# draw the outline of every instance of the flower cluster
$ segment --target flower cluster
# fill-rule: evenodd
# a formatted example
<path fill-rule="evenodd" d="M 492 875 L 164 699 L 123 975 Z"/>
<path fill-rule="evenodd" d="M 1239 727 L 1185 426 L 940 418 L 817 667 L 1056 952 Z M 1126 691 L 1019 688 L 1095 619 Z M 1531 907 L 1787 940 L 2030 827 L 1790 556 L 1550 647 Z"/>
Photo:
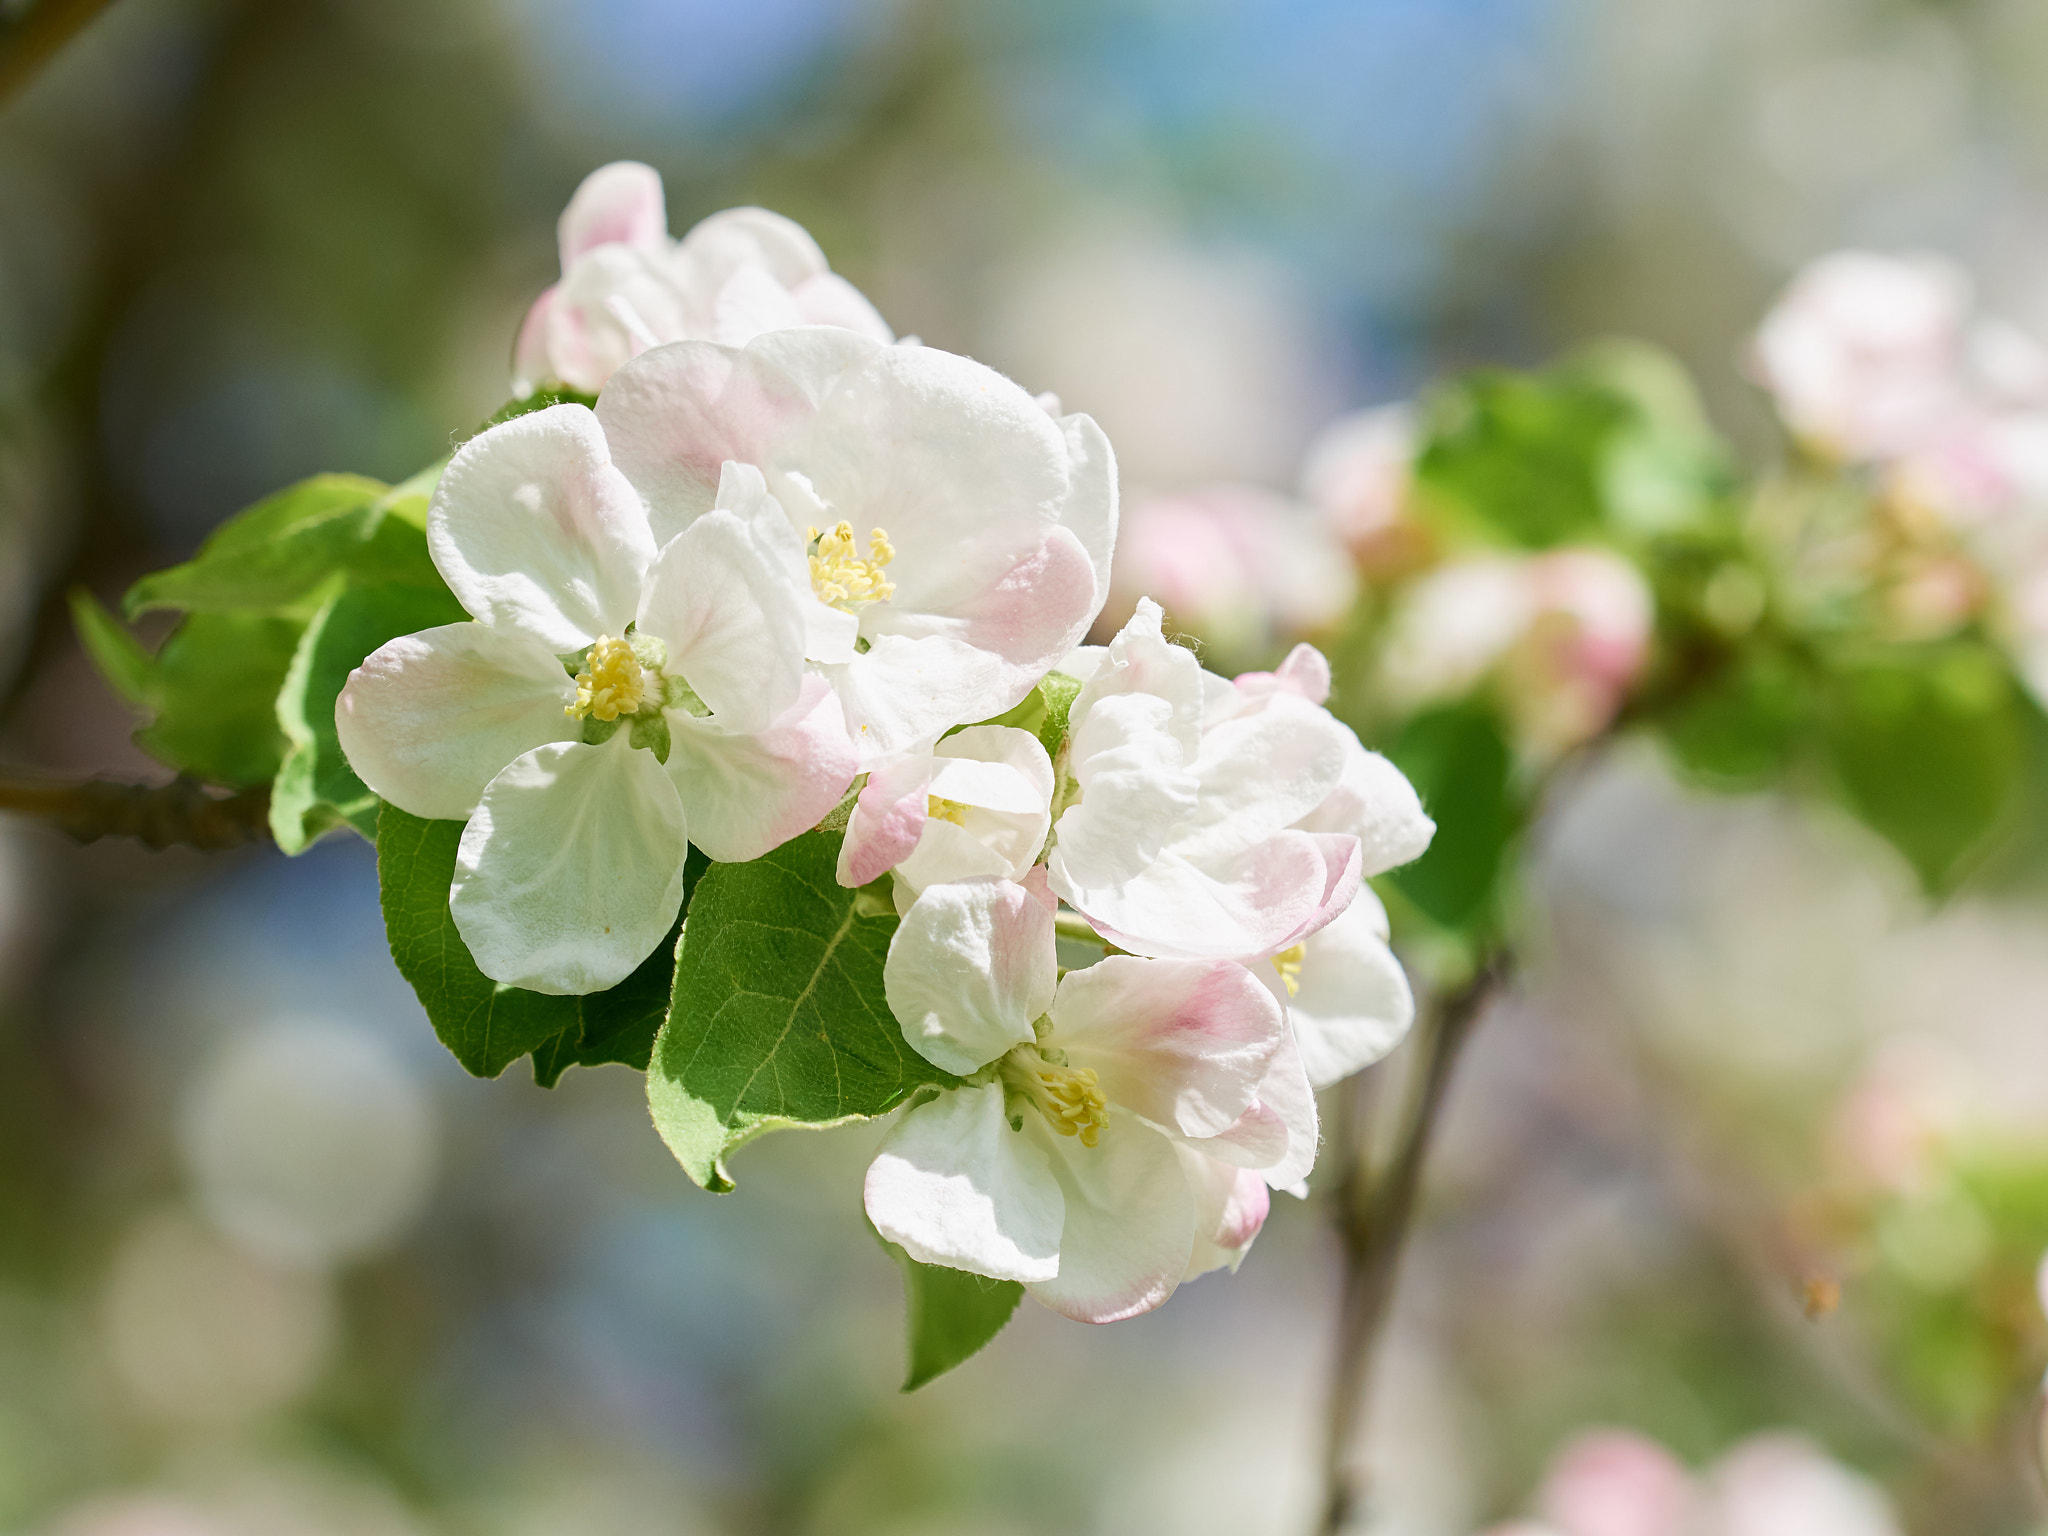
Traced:
<path fill-rule="evenodd" d="M 1921 638 L 1948 634 L 1980 618 L 2005 640 L 2037 697 L 2048 698 L 2048 347 L 2005 319 L 1976 310 L 1968 273 L 1944 258 L 1845 251 L 1822 258 L 1800 273 L 1759 328 L 1752 351 L 1752 372 L 1772 395 L 1781 419 L 1809 456 L 1869 478 L 1881 517 L 1853 551 L 1856 578 L 1879 589 L 1901 636 Z"/>
<path fill-rule="evenodd" d="M 354 671 L 335 708 L 340 741 L 354 770 L 383 800 L 419 818 L 465 821 L 448 900 L 455 928 L 485 977 L 538 993 L 584 994 L 616 986 L 657 948 L 682 911 L 688 847 L 724 864 L 754 860 L 822 823 L 844 826 L 838 880 L 894 901 L 885 998 L 909 1046 L 957 1083 L 924 1091 L 887 1138 L 866 1180 L 874 1225 L 918 1260 L 1017 1282 L 1067 1316 L 1103 1322 L 1157 1306 L 1183 1277 L 1238 1260 L 1262 1224 L 1269 1187 L 1300 1190 L 1317 1152 L 1314 1089 L 1379 1058 L 1401 1037 L 1414 1006 L 1366 878 L 1421 854 L 1434 830 L 1407 781 L 1324 708 L 1331 677 L 1321 654 L 1300 646 L 1278 671 L 1223 680 L 1166 638 L 1149 599 L 1107 648 L 1075 648 L 1106 599 L 1119 510 L 1113 454 L 1090 417 L 1062 415 L 986 366 L 890 335 L 795 225 L 751 209 L 718 215 L 670 243 L 653 173 L 627 164 L 594 174 L 563 216 L 564 280 L 534 308 L 517 367 L 598 395 L 513 416 L 467 442 L 443 472 L 426 517 L 429 550 L 469 620 L 391 640 Z M 1039 734 L 997 720 L 1035 693 L 1065 702 L 1066 730 Z"/>

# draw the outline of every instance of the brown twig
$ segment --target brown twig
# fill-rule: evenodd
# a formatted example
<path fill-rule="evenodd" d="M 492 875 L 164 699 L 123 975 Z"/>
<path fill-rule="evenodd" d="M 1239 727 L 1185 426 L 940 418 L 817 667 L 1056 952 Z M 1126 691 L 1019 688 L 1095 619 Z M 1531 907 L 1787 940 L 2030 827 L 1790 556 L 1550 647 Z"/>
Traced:
<path fill-rule="evenodd" d="M 1370 1169 L 1365 1144 L 1372 1128 L 1365 1115 L 1349 1114 L 1338 1138 L 1344 1157 L 1340 1181 L 1333 1193 L 1333 1215 L 1342 1246 L 1344 1270 L 1335 1358 L 1328 1405 L 1324 1467 L 1326 1492 L 1317 1536 L 1339 1536 L 1361 1507 L 1367 1488 L 1353 1457 L 1380 1335 L 1391 1303 L 1427 1155 L 1457 1056 L 1506 975 L 1507 961 L 1496 957 L 1418 1022 L 1410 1080 L 1415 1085 L 1406 1105 L 1387 1106 L 1405 1112 L 1391 1158 L 1382 1172 Z"/>
<path fill-rule="evenodd" d="M 4 104 L 31 82 L 65 45 L 111 4 L 113 0 L 42 0 L 0 28 L 0 104 Z"/>
<path fill-rule="evenodd" d="M 268 838 L 269 786 L 263 785 L 219 797 L 188 777 L 153 786 L 100 780 L 82 782 L 57 780 L 0 772 L 0 809 L 50 823 L 83 844 L 108 836 L 132 836 L 156 851 L 178 844 L 206 851 L 223 851 Z"/>

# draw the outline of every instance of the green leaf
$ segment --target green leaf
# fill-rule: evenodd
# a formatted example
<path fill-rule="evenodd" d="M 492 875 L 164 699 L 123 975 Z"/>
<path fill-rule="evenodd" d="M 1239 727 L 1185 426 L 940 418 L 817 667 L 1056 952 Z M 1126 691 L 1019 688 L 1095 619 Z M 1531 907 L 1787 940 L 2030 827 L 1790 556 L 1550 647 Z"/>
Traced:
<path fill-rule="evenodd" d="M 194 614 L 181 621 L 153 659 L 147 704 L 156 711 L 157 720 L 134 735 L 137 744 L 161 762 L 211 782 L 242 788 L 267 781 L 275 776 L 286 745 L 276 717 L 276 701 L 298 642 L 301 626 L 292 620 L 259 616 Z"/>
<path fill-rule="evenodd" d="M 1830 756 L 1851 809 L 1905 855 L 1929 891 L 1945 892 L 1987 846 L 2021 779 L 2023 738 L 2022 706 L 2008 670 L 1998 655 L 1976 641 L 1895 647 L 1838 664 L 1827 693 L 1824 726 Z"/>
<path fill-rule="evenodd" d="M 1810 731 L 1814 684 L 1810 671 L 1777 649 L 1752 645 L 1682 691 L 1657 716 L 1658 729 L 1683 772 L 1722 792 L 1763 789 L 1781 781 Z"/>
<path fill-rule="evenodd" d="M 394 637 L 464 620 L 468 617 L 447 590 L 396 584 L 346 587 L 318 610 L 302 636 L 276 702 L 276 716 L 288 745 L 277 773 L 270 806 L 271 832 L 288 855 L 300 852 L 323 833 L 350 824 L 368 838 L 375 838 L 379 801 L 349 767 L 339 745 L 335 722 L 335 702 L 351 671 L 378 647 Z"/>
<path fill-rule="evenodd" d="M 152 703 L 155 680 L 154 659 L 129 630 L 82 587 L 69 594 L 73 620 L 87 654 L 118 695 L 130 704 L 148 707 Z"/>
<path fill-rule="evenodd" d="M 1430 847 L 1421 858 L 1391 874 L 1392 883 L 1425 915 L 1448 928 L 1474 931 L 1488 926 L 1496 915 L 1498 887 L 1511 843 L 1520 830 L 1521 814 L 1512 786 L 1512 755 L 1493 716 L 1479 706 L 1461 705 L 1423 713 L 1412 719 L 1387 754 L 1412 782 L 1438 828 Z"/>
<path fill-rule="evenodd" d="M 907 1321 L 906 1375 L 901 1391 L 912 1392 L 968 1360 L 996 1336 L 1007 1323 L 1025 1294 L 1019 1282 L 996 1280 L 970 1272 L 924 1264 L 878 1234 L 878 1238 L 902 1271 L 905 1289 Z"/>
<path fill-rule="evenodd" d="M 124 601 L 129 617 L 160 607 L 207 613 L 257 613 L 302 617 L 318 606 L 331 582 L 356 570 L 375 580 L 406 579 L 410 549 L 402 539 L 395 545 L 384 529 L 418 534 L 408 523 L 387 518 L 384 501 L 391 489 L 380 482 L 353 475 L 319 475 L 282 490 L 228 521 L 210 537 L 193 560 L 138 580 Z M 430 561 L 423 572 L 411 572 L 420 582 L 433 575 Z M 424 562 L 424 542 L 419 540 L 417 553 Z"/>
<path fill-rule="evenodd" d="M 698 888 L 678 961 L 672 1005 L 647 1075 L 650 1107 L 657 1129 L 693 1181 L 720 1192 L 733 1188 L 725 1160 L 734 1149 L 768 1130 L 798 1126 L 821 1127 L 888 1113 L 921 1084 L 955 1082 L 910 1049 L 884 1001 L 883 966 L 897 917 L 834 880 L 839 837 L 813 831 L 748 864 L 713 864 Z"/>
<path fill-rule="evenodd" d="M 494 1077 L 523 1056 L 534 1053 L 536 1080 L 550 1087 L 569 1065 L 618 1062 L 644 1070 L 657 1028 L 668 1006 L 675 949 L 673 940 L 662 943 L 627 979 L 607 992 L 580 997 L 545 995 L 498 983 L 481 974 L 455 927 L 448 899 L 463 823 L 420 819 L 385 803 L 377 823 L 378 872 L 387 937 L 396 966 L 418 996 L 439 1039 L 472 1076 Z M 685 911 L 690 869 L 706 867 L 696 856 L 686 868 Z"/>

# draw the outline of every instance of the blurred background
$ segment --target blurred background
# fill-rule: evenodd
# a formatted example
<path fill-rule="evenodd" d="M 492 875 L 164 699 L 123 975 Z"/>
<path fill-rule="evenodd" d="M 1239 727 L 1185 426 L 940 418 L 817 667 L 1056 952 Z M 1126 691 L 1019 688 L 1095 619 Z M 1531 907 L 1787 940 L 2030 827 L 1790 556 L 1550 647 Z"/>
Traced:
<path fill-rule="evenodd" d="M 1778 439 L 1741 362 L 1748 332 L 1796 267 L 1843 244 L 1952 253 L 2001 312 L 2048 334 L 2048 10 L 2035 0 L 836 0 L 217 0 L 121 0 L 0 116 L 0 742 L 7 762 L 74 774 L 161 777 L 69 635 L 62 594 L 80 583 L 109 599 L 268 489 L 323 468 L 403 478 L 500 405 L 524 307 L 556 274 L 553 219 L 588 169 L 632 157 L 663 172 L 673 230 L 737 202 L 797 217 L 901 332 L 978 356 L 1105 424 L 1132 504 L 1223 483 L 1245 499 L 1290 497 L 1319 427 L 1475 361 L 1528 364 L 1603 334 L 1645 336 L 1687 362 L 1721 431 L 1755 454 Z M 873 1128 L 770 1139 L 739 1158 L 736 1197 L 696 1191 L 647 1127 L 639 1078 L 619 1068 L 474 1083 L 443 1054 L 385 954 L 370 849 L 338 838 L 302 856 L 157 854 L 0 824 L 0 1531 L 19 1536 L 483 1536 L 1302 1532 L 1310 1522 L 1336 1259 L 1315 1205 L 1283 1202 L 1239 1275 L 1204 1279 L 1147 1318 L 1089 1331 L 1028 1306 L 987 1354 L 913 1398 L 898 1397 L 899 1283 L 858 1208 Z M 1536 839 L 1532 905 L 1544 942 L 1527 985 L 1487 1022 L 1460 1077 L 1375 1401 L 1376 1533 L 1461 1536 L 1530 1509 L 1555 1455 L 1591 1425 L 1634 1429 L 1698 1470 L 1763 1432 L 1795 1430 L 1834 1460 L 1835 1512 L 1738 1536 L 2038 1536 L 2048 1519 L 2018 1460 L 2005 1384 L 2048 1359 L 2030 1268 L 2048 1237 L 2048 1175 L 2009 1178 L 2000 1199 L 1898 1174 L 1926 1125 L 1970 1124 L 2048 1169 L 2048 909 L 1979 897 L 1929 910 L 1895 853 L 1826 810 L 1681 791 L 1651 749 L 1623 748 L 1568 783 Z M 1841 1273 L 1813 1259 L 1843 1190 L 1898 1177 L 1875 1244 L 1896 1358 L 1873 1363 L 1831 1303 Z M 1272 659 L 1258 626 L 1228 637 L 1232 659 Z M 1279 510 L 1251 523 L 1256 548 L 1294 537 Z M 1285 566 L 1302 592 L 1328 576 L 1311 552 Z"/>

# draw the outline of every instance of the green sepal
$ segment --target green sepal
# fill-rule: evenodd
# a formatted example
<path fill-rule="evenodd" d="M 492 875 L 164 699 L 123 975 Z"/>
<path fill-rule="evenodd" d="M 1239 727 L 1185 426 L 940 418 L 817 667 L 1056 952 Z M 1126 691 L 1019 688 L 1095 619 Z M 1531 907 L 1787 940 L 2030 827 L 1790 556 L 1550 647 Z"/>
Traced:
<path fill-rule="evenodd" d="M 573 404 L 594 408 L 597 397 L 579 392 L 565 385 L 551 385 L 540 388 L 525 396 L 509 400 L 477 427 L 477 434 L 508 421 L 562 404 Z"/>
<path fill-rule="evenodd" d="M 988 1344 L 1010 1320 L 1025 1293 L 1019 1282 L 993 1279 L 970 1272 L 922 1263 L 876 1232 L 877 1240 L 897 1264 L 904 1280 L 906 1308 L 906 1374 L 900 1391 L 910 1393 L 965 1362 Z"/>
<path fill-rule="evenodd" d="M 546 995 L 498 983 L 481 974 L 455 926 L 448 899 L 463 822 L 422 820 L 385 803 L 377 823 L 378 873 L 387 937 L 396 966 L 415 991 L 438 1038 L 472 1076 L 494 1077 L 531 1052 L 536 1082 L 551 1087 L 568 1066 L 615 1062 L 645 1071 L 657 1031 L 668 1006 L 680 924 L 629 977 L 608 991 L 578 997 Z M 686 864 L 683 912 L 686 916 L 693 886 L 708 863 L 693 849 Z"/>
<path fill-rule="evenodd" d="M 713 864 L 698 886 L 678 958 L 672 1004 L 646 1079 L 650 1109 L 657 1130 L 692 1180 L 720 1193 L 733 1187 L 726 1160 L 740 1145 L 770 1130 L 834 1125 L 889 1113 L 921 1084 L 956 1082 L 911 1050 L 884 999 L 883 964 L 898 921 L 893 912 L 869 912 L 834 878 L 840 837 L 814 830 L 747 864 Z"/>
<path fill-rule="evenodd" d="M 659 763 L 666 764 L 671 750 L 671 729 L 665 714 L 660 710 L 638 713 L 630 719 L 629 743 L 632 747 L 652 751 Z"/>
<path fill-rule="evenodd" d="M 374 840 L 380 802 L 348 765 L 339 744 L 335 719 L 336 700 L 351 671 L 379 646 L 396 637 L 466 620 L 468 615 L 445 589 L 386 584 L 344 588 L 318 610 L 302 635 L 275 705 L 277 721 L 287 744 L 272 790 L 269 819 L 273 836 L 287 854 L 297 854 L 326 832 L 345 825 Z"/>

